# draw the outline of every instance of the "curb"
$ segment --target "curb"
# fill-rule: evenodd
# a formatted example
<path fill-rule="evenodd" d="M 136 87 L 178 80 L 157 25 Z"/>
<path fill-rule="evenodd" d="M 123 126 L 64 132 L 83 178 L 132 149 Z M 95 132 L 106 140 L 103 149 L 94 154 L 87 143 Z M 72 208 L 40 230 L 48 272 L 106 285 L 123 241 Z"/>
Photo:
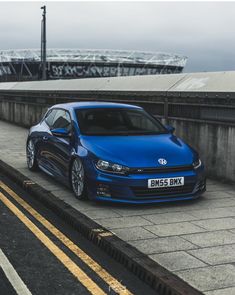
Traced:
<path fill-rule="evenodd" d="M 157 291 L 159 295 L 201 295 L 203 294 L 166 269 L 132 246 L 115 235 L 110 231 L 101 226 L 91 219 L 56 197 L 51 193 L 12 167 L 1 160 L 0 161 L 0 169 L 3 173 L 29 193 L 35 198 L 40 201 L 81 233 L 85 237 L 104 251 L 110 256 L 124 266 L 141 280 L 152 288 Z"/>

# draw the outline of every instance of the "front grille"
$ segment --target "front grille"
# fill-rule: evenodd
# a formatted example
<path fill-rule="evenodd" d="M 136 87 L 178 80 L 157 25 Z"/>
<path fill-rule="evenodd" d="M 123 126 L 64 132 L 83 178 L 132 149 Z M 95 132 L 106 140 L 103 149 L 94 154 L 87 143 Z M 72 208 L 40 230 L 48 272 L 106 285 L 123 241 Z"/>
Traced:
<path fill-rule="evenodd" d="M 153 173 L 166 173 L 177 172 L 193 170 L 193 166 L 191 165 L 186 165 L 184 166 L 165 167 L 161 167 L 143 168 L 130 168 L 129 172 L 127 173 L 132 174 L 143 174 L 148 173 L 146 174 Z"/>
<path fill-rule="evenodd" d="M 155 188 L 149 189 L 145 187 L 133 187 L 131 188 L 134 194 L 137 198 L 144 198 L 153 197 L 153 198 L 157 196 L 157 197 L 174 196 L 191 193 L 192 192 L 194 188 L 194 184 L 185 184 L 184 186 L 172 187 L 159 188 Z"/>

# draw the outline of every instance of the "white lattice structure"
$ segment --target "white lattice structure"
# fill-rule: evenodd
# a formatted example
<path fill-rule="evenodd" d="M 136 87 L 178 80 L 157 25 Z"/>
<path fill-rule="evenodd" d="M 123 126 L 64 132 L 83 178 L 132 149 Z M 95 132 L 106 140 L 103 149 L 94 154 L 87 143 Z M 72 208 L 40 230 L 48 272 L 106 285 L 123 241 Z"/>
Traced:
<path fill-rule="evenodd" d="M 82 62 L 101 63 L 140 64 L 163 65 L 168 65 L 175 66 L 184 67 L 187 61 L 187 57 L 174 54 L 163 53 L 153 52 L 135 51 L 117 50 L 110 50 L 74 49 L 47 49 L 47 58 L 48 62 L 58 61 L 69 62 Z M 40 49 L 21 49 L 19 50 L 0 50 L 0 62 L 25 61 L 40 61 Z"/>
<path fill-rule="evenodd" d="M 116 50 L 67 49 L 47 49 L 47 79 L 62 79 L 85 78 L 105 77 L 126 76 L 149 75 L 181 73 L 187 61 L 186 57 L 174 54 L 151 52 Z M 19 50 L 0 50 L 0 81 L 9 81 L 40 80 L 42 76 L 41 57 L 41 53 L 39 49 L 21 49 Z"/>

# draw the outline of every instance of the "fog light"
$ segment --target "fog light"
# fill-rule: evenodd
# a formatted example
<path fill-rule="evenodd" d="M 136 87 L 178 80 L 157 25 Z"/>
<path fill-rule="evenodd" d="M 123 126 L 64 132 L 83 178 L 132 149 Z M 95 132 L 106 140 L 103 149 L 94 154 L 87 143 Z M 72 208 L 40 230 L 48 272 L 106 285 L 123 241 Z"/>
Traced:
<path fill-rule="evenodd" d="M 97 196 L 100 196 L 111 197 L 110 188 L 109 190 L 109 185 L 103 184 L 101 183 L 97 185 Z"/>

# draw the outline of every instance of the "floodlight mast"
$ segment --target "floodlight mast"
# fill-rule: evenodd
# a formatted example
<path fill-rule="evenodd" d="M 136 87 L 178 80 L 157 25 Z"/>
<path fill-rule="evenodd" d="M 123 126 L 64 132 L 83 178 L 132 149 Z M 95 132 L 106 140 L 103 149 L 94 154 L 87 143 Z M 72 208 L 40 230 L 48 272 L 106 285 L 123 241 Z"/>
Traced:
<path fill-rule="evenodd" d="M 47 78 L 47 74 L 46 57 L 46 7 L 45 5 L 40 8 L 43 10 L 41 25 L 41 62 L 42 76 L 42 80 L 46 80 Z"/>

